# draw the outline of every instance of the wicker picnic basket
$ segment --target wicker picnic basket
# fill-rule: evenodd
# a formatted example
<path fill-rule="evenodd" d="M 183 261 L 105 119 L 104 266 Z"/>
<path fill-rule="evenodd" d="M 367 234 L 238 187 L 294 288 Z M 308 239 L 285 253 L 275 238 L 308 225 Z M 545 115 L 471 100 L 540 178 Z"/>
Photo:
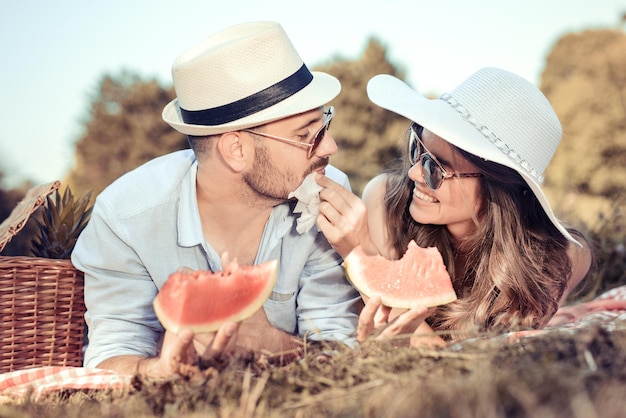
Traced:
<path fill-rule="evenodd" d="M 84 321 L 83 274 L 74 267 L 70 260 L 20 256 L 0 256 L 0 373 L 35 367 L 50 366 L 82 366 L 82 350 L 84 334 Z M 10 215 L 0 226 L 0 252 L 4 249 L 5 245 L 22 229 L 31 215 L 46 202 L 46 198 L 61 186 L 57 181 L 32 188 L 15 208 Z"/>

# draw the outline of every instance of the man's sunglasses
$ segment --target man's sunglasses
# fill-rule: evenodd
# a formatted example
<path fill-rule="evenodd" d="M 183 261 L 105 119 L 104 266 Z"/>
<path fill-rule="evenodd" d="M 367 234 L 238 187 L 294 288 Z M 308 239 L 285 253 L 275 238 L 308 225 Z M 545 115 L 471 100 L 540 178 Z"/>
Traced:
<path fill-rule="evenodd" d="M 285 142 L 294 145 L 308 147 L 308 152 L 307 157 L 310 159 L 326 134 L 330 126 L 330 124 L 334 115 L 334 107 L 330 106 L 327 111 L 323 112 L 324 116 L 324 121 L 322 126 L 315 134 L 309 142 L 303 142 L 291 139 L 281 137 L 251 130 L 244 130 L 245 132 Z"/>
<path fill-rule="evenodd" d="M 412 123 L 409 129 L 409 135 L 408 154 L 411 165 L 415 165 L 419 161 L 422 171 L 425 184 L 433 191 L 440 187 L 445 179 L 456 177 L 458 178 L 477 177 L 482 176 L 482 173 L 448 173 L 431 153 L 427 149 L 424 145 L 421 138 L 423 131 L 423 127 L 416 123 Z"/>

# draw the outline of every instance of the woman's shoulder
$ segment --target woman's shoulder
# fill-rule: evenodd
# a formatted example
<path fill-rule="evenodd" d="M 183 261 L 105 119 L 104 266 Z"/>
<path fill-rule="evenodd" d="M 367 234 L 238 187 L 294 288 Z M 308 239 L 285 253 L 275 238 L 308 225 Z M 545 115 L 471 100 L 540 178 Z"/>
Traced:
<path fill-rule="evenodd" d="M 588 277 L 588 273 L 594 273 L 593 269 L 595 262 L 591 248 L 588 242 L 582 234 L 578 234 L 574 235 L 581 244 L 580 246 L 570 242 L 567 250 L 571 263 L 571 273 L 565 294 L 563 296 L 562 301 L 565 300 L 569 293 L 580 285 L 584 278 L 592 279 Z"/>
<path fill-rule="evenodd" d="M 378 175 L 369 181 L 364 189 L 362 199 L 367 209 L 368 223 L 371 241 L 378 250 L 380 254 L 388 258 L 395 258 L 395 254 L 389 238 L 388 224 L 385 203 L 385 197 L 388 175 L 383 173 Z"/>
<path fill-rule="evenodd" d="M 364 188 L 362 195 L 363 200 L 366 202 L 370 200 L 376 201 L 380 201 L 383 197 L 386 191 L 387 186 L 388 174 L 383 173 L 377 175 L 368 182 Z"/>

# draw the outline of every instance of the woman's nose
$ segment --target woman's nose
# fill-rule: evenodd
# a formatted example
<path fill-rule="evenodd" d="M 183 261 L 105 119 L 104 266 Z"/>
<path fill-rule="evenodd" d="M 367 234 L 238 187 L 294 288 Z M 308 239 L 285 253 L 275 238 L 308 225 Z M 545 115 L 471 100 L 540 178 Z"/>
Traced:
<path fill-rule="evenodd" d="M 408 171 L 408 177 L 412 180 L 416 182 L 424 183 L 424 179 L 422 166 L 419 162 L 419 160 L 416 164 L 412 165 L 410 169 Z"/>

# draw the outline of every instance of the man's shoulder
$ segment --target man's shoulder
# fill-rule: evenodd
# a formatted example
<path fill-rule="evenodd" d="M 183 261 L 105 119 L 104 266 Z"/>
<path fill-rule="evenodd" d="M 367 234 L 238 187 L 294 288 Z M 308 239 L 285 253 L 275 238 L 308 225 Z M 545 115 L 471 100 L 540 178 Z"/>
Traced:
<path fill-rule="evenodd" d="M 155 158 L 126 173 L 111 183 L 104 191 L 118 190 L 139 185 L 142 187 L 150 187 L 150 185 L 157 187 L 164 181 L 176 181 L 183 177 L 195 160 L 194 153 L 190 150 L 183 150 L 160 156 Z"/>
<path fill-rule="evenodd" d="M 108 206 L 114 206 L 120 210 L 124 208 L 128 211 L 137 210 L 141 207 L 150 207 L 166 199 L 178 198 L 179 191 L 182 183 L 187 177 L 190 168 L 196 160 L 191 150 L 183 150 L 161 156 L 149 161 L 120 177 L 112 183 L 98 196 L 98 200 L 106 201 Z"/>

